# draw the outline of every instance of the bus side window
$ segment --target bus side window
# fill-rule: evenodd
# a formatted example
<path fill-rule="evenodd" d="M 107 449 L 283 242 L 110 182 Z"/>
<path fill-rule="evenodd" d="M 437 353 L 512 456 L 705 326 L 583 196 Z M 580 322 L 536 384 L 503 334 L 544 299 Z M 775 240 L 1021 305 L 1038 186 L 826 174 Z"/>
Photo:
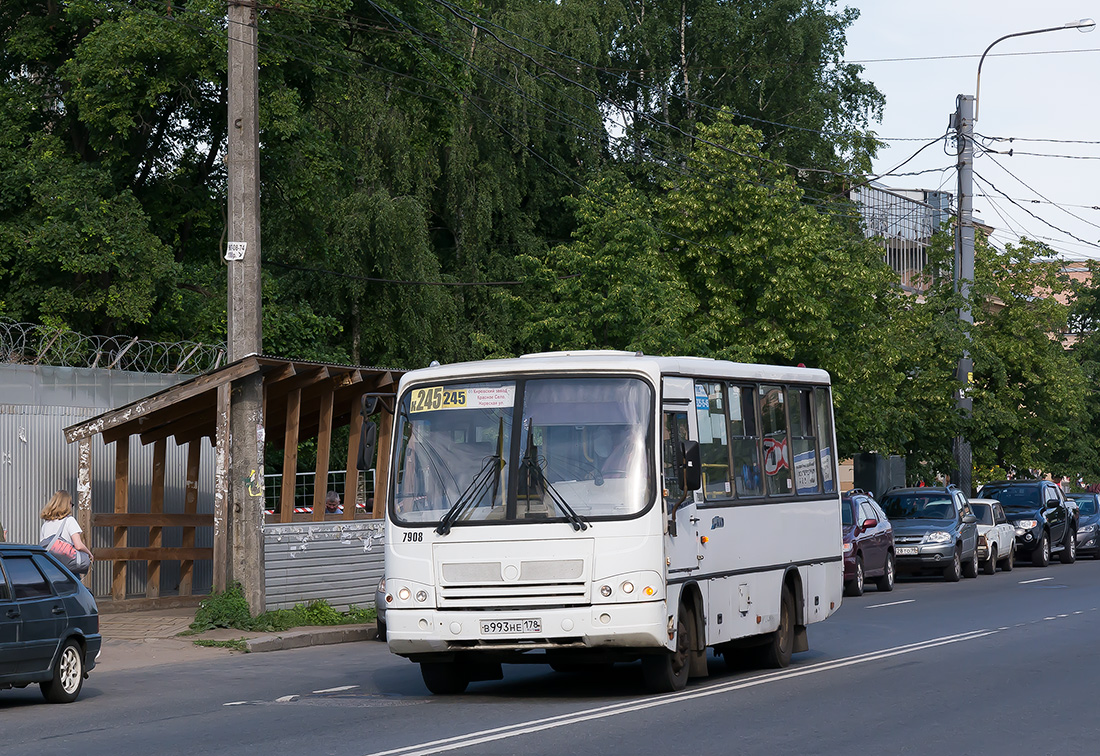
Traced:
<path fill-rule="evenodd" d="M 786 390 L 780 386 L 760 385 L 759 390 L 761 405 L 761 428 L 764 440 L 764 469 L 767 492 L 770 496 L 785 496 L 793 493 L 791 479 L 789 444 L 789 437 L 787 425 Z"/>
<path fill-rule="evenodd" d="M 805 388 L 791 388 L 789 392 L 791 400 L 790 409 L 790 419 L 793 469 L 795 480 L 795 490 L 797 494 L 812 494 L 819 493 L 821 489 L 817 463 L 817 452 L 815 446 L 815 428 L 813 408 L 813 389 Z"/>
<path fill-rule="evenodd" d="M 833 473 L 835 461 L 832 445 L 833 433 L 830 409 L 831 405 L 829 388 L 819 387 L 815 389 L 815 408 L 817 420 L 816 427 L 816 443 L 824 493 L 832 493 L 836 491 Z"/>
<path fill-rule="evenodd" d="M 723 387 L 721 382 L 711 382 L 697 381 L 695 389 L 697 418 L 701 459 L 702 487 L 705 501 L 723 500 L 732 498 L 728 433 Z"/>
<path fill-rule="evenodd" d="M 761 439 L 759 435 L 754 387 L 748 386 L 729 385 L 728 389 L 731 436 L 730 444 L 732 452 L 734 485 L 738 497 L 758 497 L 764 494 L 760 460 Z"/>

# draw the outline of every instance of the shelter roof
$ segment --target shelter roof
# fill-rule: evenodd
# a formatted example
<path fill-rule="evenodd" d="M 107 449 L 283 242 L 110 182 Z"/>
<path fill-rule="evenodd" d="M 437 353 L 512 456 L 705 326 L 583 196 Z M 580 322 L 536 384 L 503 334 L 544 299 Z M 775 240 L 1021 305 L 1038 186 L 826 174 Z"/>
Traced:
<path fill-rule="evenodd" d="M 263 377 L 265 435 L 278 439 L 285 431 L 288 405 L 286 398 L 298 391 L 302 421 L 299 431 L 300 438 L 316 433 L 318 412 L 322 399 L 333 393 L 333 426 L 347 423 L 360 397 L 368 393 L 392 393 L 403 370 L 335 364 L 252 355 L 66 428 L 66 439 L 70 443 L 102 434 L 105 444 L 140 433 L 142 444 L 173 436 L 178 444 L 215 435 L 219 409 L 218 392 L 235 381 L 259 372 Z"/>

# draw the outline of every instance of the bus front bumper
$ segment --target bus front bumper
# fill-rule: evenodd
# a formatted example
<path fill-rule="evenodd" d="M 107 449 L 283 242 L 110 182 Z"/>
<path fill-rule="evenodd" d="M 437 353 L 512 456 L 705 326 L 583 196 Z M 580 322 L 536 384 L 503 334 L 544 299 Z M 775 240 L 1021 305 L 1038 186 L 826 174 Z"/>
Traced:
<path fill-rule="evenodd" d="M 541 649 L 628 648 L 663 648 L 668 646 L 668 616 L 664 600 L 642 603 L 619 603 L 580 607 L 519 610 L 399 610 L 391 608 L 386 611 L 388 644 L 391 652 L 404 656 L 450 652 L 485 651 L 532 651 Z"/>

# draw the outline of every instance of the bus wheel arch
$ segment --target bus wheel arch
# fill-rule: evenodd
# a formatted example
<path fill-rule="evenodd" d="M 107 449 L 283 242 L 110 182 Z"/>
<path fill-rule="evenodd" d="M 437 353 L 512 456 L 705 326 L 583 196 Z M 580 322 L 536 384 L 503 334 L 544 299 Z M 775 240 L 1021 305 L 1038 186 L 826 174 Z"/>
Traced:
<path fill-rule="evenodd" d="M 679 602 L 688 609 L 692 625 L 690 664 L 690 677 L 706 677 L 709 673 L 707 665 L 706 620 L 702 593 L 697 583 L 691 582 L 684 586 L 680 594 Z"/>
<path fill-rule="evenodd" d="M 793 626 L 793 642 L 792 653 L 809 651 L 806 627 L 806 605 L 803 582 L 800 572 L 794 567 L 788 569 L 784 577 L 783 585 L 790 593 L 793 599 L 794 607 Z"/>

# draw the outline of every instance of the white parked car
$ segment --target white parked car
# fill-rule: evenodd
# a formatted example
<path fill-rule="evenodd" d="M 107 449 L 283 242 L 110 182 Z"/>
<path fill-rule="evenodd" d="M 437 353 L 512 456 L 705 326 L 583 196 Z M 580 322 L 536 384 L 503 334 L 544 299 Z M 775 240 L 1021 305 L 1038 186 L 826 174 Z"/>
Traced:
<path fill-rule="evenodd" d="M 1007 519 L 1000 502 L 993 499 L 969 499 L 973 514 L 978 518 L 978 556 L 985 574 L 994 574 L 998 563 L 1004 571 L 1011 571 L 1015 556 L 1015 528 Z"/>

